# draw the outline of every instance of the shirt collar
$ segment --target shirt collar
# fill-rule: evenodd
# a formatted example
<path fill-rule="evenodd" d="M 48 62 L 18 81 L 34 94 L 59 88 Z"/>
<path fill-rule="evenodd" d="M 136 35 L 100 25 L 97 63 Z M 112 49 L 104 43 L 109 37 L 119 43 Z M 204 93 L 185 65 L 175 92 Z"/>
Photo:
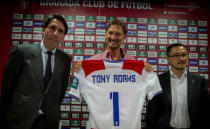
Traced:
<path fill-rule="evenodd" d="M 106 48 L 105 52 L 106 58 L 110 60 L 112 60 L 112 56 L 108 50 Z M 121 59 L 125 58 L 124 57 L 124 54 L 122 49 L 120 47 L 120 52 L 122 55 Z"/>
<path fill-rule="evenodd" d="M 43 39 L 41 42 L 41 49 L 43 53 L 48 53 L 46 52 L 50 50 L 47 50 L 45 46 L 44 47 Z M 55 54 L 56 50 L 56 48 L 55 47 L 54 49 L 50 51 L 54 54 Z"/>
<path fill-rule="evenodd" d="M 170 76 L 173 78 L 178 78 L 177 75 L 176 76 L 170 68 Z M 181 79 L 186 77 L 187 75 L 187 71 L 185 70 L 181 78 Z"/>

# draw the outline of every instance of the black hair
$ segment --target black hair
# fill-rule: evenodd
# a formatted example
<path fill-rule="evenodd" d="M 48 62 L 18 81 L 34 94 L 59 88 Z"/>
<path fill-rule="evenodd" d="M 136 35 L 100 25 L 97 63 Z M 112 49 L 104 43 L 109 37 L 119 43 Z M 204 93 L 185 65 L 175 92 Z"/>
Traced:
<path fill-rule="evenodd" d="M 44 28 L 47 28 L 50 23 L 53 19 L 57 19 L 61 21 L 63 24 L 65 28 L 65 29 L 64 33 L 67 34 L 68 30 L 68 26 L 63 16 L 58 14 L 52 14 L 54 15 L 49 15 L 47 16 L 47 20 L 45 20 Z"/>
<path fill-rule="evenodd" d="M 167 56 L 169 56 L 169 53 L 173 47 L 182 46 L 186 48 L 188 50 L 187 46 L 184 45 L 180 43 L 173 43 L 175 44 L 170 44 L 167 48 Z"/>
<path fill-rule="evenodd" d="M 110 27 L 110 26 L 114 25 L 118 25 L 122 27 L 123 31 L 123 34 L 126 35 L 127 33 L 127 31 L 125 23 L 119 20 L 114 20 L 110 21 L 106 28 L 106 32 Z"/>

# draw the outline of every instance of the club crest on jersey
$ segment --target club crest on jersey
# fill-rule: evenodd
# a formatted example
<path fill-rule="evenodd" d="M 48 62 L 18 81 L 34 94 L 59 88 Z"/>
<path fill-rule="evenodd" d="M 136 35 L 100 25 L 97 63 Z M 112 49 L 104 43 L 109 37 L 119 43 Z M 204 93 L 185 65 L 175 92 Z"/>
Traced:
<path fill-rule="evenodd" d="M 74 77 L 73 80 L 72 84 L 72 88 L 76 90 L 78 89 L 78 78 Z"/>

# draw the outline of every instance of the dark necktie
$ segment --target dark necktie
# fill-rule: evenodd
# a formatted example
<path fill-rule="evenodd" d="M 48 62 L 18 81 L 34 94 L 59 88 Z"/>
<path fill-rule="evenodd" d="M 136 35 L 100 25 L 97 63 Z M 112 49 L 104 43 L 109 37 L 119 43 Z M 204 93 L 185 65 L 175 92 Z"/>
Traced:
<path fill-rule="evenodd" d="M 52 75 L 52 71 L 51 62 L 51 55 L 54 54 L 50 51 L 47 52 L 48 56 L 48 59 L 47 60 L 45 72 L 44 81 L 44 88 L 46 89 L 50 79 Z"/>
<path fill-rule="evenodd" d="M 46 90 L 47 86 L 52 75 L 51 62 L 51 55 L 54 54 L 50 51 L 47 52 L 48 56 L 48 59 L 47 60 L 45 72 L 44 81 L 44 90 Z M 43 113 L 45 114 L 46 113 L 45 110 L 46 110 L 45 107 L 45 97 L 42 103 L 40 108 Z"/>

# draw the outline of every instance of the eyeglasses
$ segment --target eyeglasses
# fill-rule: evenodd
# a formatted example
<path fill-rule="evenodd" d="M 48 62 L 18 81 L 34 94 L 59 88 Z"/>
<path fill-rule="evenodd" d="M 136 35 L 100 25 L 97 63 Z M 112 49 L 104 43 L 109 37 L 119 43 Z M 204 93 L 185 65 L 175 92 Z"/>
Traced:
<path fill-rule="evenodd" d="M 180 59 L 182 57 L 183 58 L 187 58 L 188 56 L 188 54 L 184 54 L 180 55 L 171 55 L 167 57 L 172 57 L 176 59 Z"/>

